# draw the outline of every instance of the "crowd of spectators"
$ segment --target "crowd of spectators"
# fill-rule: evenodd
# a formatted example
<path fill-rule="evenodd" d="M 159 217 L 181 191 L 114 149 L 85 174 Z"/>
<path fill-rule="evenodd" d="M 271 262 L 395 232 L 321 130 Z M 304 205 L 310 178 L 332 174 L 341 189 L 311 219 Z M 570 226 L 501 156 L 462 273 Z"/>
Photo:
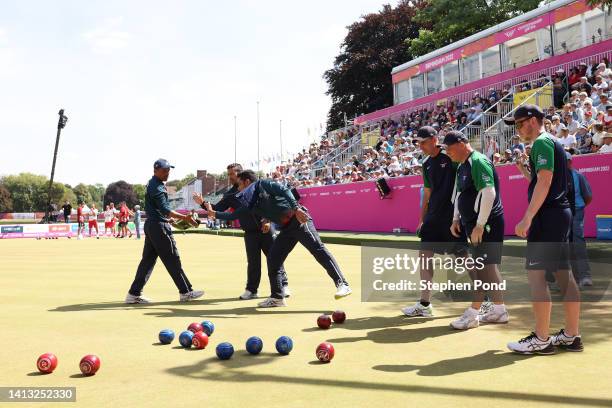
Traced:
<path fill-rule="evenodd" d="M 382 120 L 370 127 L 375 129 L 375 139 L 371 146 L 365 146 L 359 155 L 353 155 L 345 164 L 330 160 L 335 153 L 350 145 L 351 140 L 365 130 L 355 126 L 324 136 L 319 143 L 313 143 L 290 160 L 278 166 L 268 176 L 275 180 L 294 187 L 305 187 L 354 182 L 406 175 L 420 174 L 420 165 L 425 158 L 414 138 L 418 129 L 423 126 L 433 126 L 442 136 L 450 130 L 464 130 L 468 123 L 478 127 L 484 111 L 496 113 L 496 103 L 503 99 L 512 102 L 512 93 L 526 91 L 552 82 L 553 90 L 552 104 L 547 110 L 545 128 L 572 154 L 582 154 L 612 151 L 612 89 L 612 68 L 608 60 L 590 64 L 582 63 L 566 74 L 561 68 L 549 77 L 543 73 L 537 81 L 520 81 L 514 86 L 506 85 L 501 89 L 490 88 L 486 94 L 474 93 L 470 101 L 461 102 L 457 100 L 437 103 L 433 108 L 423 108 L 404 113 L 400 117 Z M 524 152 L 529 153 L 529 146 L 523 145 L 514 135 L 506 150 L 500 151 L 499 142 L 485 135 L 483 151 L 495 164 L 511 163 Z"/>

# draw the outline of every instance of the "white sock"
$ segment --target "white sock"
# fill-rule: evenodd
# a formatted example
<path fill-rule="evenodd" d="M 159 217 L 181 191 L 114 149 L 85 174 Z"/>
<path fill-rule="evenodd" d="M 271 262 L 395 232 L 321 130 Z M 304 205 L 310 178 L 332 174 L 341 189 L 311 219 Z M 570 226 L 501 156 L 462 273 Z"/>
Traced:
<path fill-rule="evenodd" d="M 505 304 L 499 304 L 501 305 L 495 304 L 494 305 L 494 310 L 497 312 L 505 312 L 506 310 Z"/>

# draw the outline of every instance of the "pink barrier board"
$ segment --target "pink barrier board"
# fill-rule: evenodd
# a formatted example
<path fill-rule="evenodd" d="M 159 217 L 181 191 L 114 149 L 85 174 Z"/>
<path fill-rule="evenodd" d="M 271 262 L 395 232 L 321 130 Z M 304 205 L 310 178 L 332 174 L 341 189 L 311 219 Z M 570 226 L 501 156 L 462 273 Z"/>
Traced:
<path fill-rule="evenodd" d="M 421 189 L 423 185 L 421 176 L 408 176 L 388 179 L 392 191 L 388 198 L 381 199 L 374 182 L 366 182 L 307 188 L 299 190 L 302 204 L 308 208 L 314 219 L 316 227 L 321 230 L 329 230 L 363 232 L 392 232 L 400 227 L 402 231 L 415 232 L 418 222 L 420 207 Z M 585 209 L 585 237 L 595 237 L 596 233 L 595 216 L 612 214 L 611 174 L 612 154 L 594 154 L 582 156 L 575 156 L 573 162 L 575 168 L 586 177 L 593 191 L 593 202 Z M 499 176 L 502 202 L 504 206 L 506 235 L 514 235 L 514 227 L 520 220 L 527 206 L 527 181 L 513 164 L 496 167 Z"/>

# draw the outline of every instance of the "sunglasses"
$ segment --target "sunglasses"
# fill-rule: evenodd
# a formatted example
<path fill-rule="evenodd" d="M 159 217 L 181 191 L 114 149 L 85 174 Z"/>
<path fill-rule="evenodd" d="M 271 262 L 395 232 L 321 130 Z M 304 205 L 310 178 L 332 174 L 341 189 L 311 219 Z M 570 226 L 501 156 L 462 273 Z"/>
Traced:
<path fill-rule="evenodd" d="M 532 118 L 527 118 L 519 121 L 515 121 L 515 126 L 517 130 L 521 129 L 523 125 L 523 123 L 531 119 Z"/>

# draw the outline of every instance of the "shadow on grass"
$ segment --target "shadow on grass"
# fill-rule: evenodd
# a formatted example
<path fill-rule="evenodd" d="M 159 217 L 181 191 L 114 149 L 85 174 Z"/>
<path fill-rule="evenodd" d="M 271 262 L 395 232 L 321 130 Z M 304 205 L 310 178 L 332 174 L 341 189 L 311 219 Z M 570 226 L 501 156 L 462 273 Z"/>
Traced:
<path fill-rule="evenodd" d="M 188 302 L 173 301 L 163 302 L 154 302 L 147 304 L 127 304 L 123 302 L 112 302 L 92 303 L 78 304 L 59 306 L 48 311 L 59 312 L 88 311 L 93 310 L 120 310 L 145 309 L 162 306 L 195 305 L 216 305 L 227 302 L 238 301 L 238 298 L 220 298 L 218 299 L 205 299 Z"/>
<path fill-rule="evenodd" d="M 509 366 L 534 356 L 521 355 L 514 353 L 504 352 L 497 350 L 488 350 L 486 352 L 472 356 L 443 360 L 427 365 L 379 365 L 372 367 L 374 370 L 399 373 L 410 372 L 414 371 L 417 375 L 424 376 L 446 376 L 461 373 L 494 369 Z"/>
<path fill-rule="evenodd" d="M 220 361 L 215 358 L 210 358 L 192 365 L 170 368 L 166 370 L 170 374 L 183 377 L 239 384 L 247 382 L 257 382 L 279 384 L 296 384 L 302 386 L 312 386 L 322 390 L 327 390 L 331 387 L 347 390 L 391 391 L 396 392 L 442 395 L 456 397 L 513 400 L 519 405 L 521 401 L 536 402 L 551 404 L 558 403 L 581 406 L 608 407 L 612 404 L 612 399 L 581 397 L 548 393 L 528 393 L 517 391 L 497 391 L 473 388 L 449 388 L 445 387 L 387 383 L 376 383 L 364 381 L 353 381 L 324 378 L 310 378 L 298 376 L 260 374 L 250 373 L 244 369 L 270 363 L 276 359 L 272 356 L 261 356 L 264 358 L 238 358 L 225 361 Z M 478 357 L 483 364 L 490 360 L 495 364 L 504 364 L 508 365 L 524 356 L 510 356 L 492 355 L 483 357 Z M 502 358 L 502 363 L 496 363 L 492 360 Z M 310 361 L 311 366 L 319 363 Z"/>
<path fill-rule="evenodd" d="M 360 337 L 349 337 L 329 339 L 328 342 L 335 343 L 349 343 L 363 341 L 369 341 L 381 344 L 399 344 L 420 342 L 427 339 L 450 335 L 462 332 L 461 331 L 453 330 L 448 326 L 436 326 L 412 328 L 407 329 L 395 328 L 390 328 L 371 331 L 364 336 Z"/>

